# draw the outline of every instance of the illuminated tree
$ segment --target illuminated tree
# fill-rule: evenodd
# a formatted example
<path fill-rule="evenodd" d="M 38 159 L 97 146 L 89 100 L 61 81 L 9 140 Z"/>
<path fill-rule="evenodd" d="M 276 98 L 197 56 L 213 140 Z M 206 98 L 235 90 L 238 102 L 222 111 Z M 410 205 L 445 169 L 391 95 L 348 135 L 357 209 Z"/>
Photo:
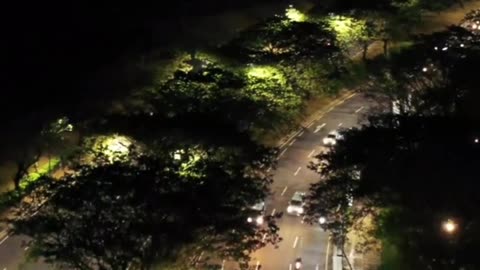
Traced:
<path fill-rule="evenodd" d="M 79 166 L 75 174 L 58 181 L 45 180 L 46 187 L 34 194 L 39 198 L 50 198 L 34 215 L 26 215 L 15 223 L 16 232 L 29 235 L 35 239 L 32 256 L 41 256 L 54 264 L 76 269 L 125 269 L 131 264 L 147 270 L 158 264 L 175 265 L 180 268 L 190 266 L 190 259 L 201 252 L 246 263 L 250 252 L 268 243 L 278 242 L 277 230 L 272 218 L 267 218 L 267 226 L 252 226 L 247 222 L 250 206 L 265 198 L 271 179 L 260 169 L 269 165 L 274 156 L 265 156 L 244 160 L 233 151 L 205 149 L 201 155 L 191 149 L 185 149 L 180 159 L 173 158 L 169 147 L 161 151 L 157 144 L 154 155 L 129 156 L 133 163 L 116 162 L 99 166 Z M 261 238 L 267 233 L 265 241 Z M 192 159 L 190 155 L 198 156 Z"/>
<path fill-rule="evenodd" d="M 470 122 L 466 122 L 462 116 L 426 116 L 412 114 L 407 116 L 397 116 L 385 115 L 374 118 L 362 128 L 346 132 L 344 138 L 331 152 L 318 156 L 318 162 L 312 165 L 312 169 L 321 173 L 321 181 L 312 185 L 307 201 L 307 215 L 310 222 L 318 223 L 319 216 L 326 218 L 323 226 L 335 236 L 340 246 L 347 232 L 365 219 L 371 219 L 371 223 L 378 226 L 369 234 L 382 241 L 385 249 L 396 249 L 396 257 L 391 269 L 450 269 L 453 264 L 455 268 L 476 269 L 478 265 L 473 252 L 480 244 L 480 239 L 476 236 L 478 232 L 476 224 L 480 221 L 472 206 L 477 204 L 478 192 L 470 187 L 474 185 L 478 162 L 474 157 L 479 154 L 480 149 L 474 139 L 479 129 Z M 462 231 L 457 234 L 446 235 L 441 224 L 449 216 L 453 216 L 461 223 Z M 455 178 L 455 185 L 450 181 Z"/>

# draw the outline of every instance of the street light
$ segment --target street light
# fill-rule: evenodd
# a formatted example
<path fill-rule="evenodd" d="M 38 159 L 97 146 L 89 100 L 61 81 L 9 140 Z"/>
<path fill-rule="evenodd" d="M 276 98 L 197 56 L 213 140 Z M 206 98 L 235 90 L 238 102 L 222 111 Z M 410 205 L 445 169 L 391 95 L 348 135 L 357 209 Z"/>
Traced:
<path fill-rule="evenodd" d="M 324 217 L 320 217 L 319 220 L 320 225 L 321 224 L 325 224 L 326 222 L 326 218 Z"/>
<path fill-rule="evenodd" d="M 447 219 L 449 220 L 444 221 L 442 225 L 443 230 L 449 234 L 453 234 L 456 230 L 458 225 L 451 219 Z"/>

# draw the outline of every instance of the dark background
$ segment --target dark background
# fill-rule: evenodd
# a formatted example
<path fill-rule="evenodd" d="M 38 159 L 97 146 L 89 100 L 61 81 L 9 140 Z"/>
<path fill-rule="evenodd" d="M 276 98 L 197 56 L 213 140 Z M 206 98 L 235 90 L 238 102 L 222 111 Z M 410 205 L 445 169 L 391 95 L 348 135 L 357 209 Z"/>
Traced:
<path fill-rule="evenodd" d="M 215 15 L 225 11 L 249 7 L 261 3 L 278 3 L 284 1 L 264 0 L 244 0 L 240 1 L 224 0 L 189 1 L 185 0 L 167 1 L 131 1 L 127 3 L 120 1 L 19 1 L 2 4 L 2 36 L 0 48 L 2 71 L 2 96 L 0 100 L 0 119 L 2 123 L 1 141 L 7 145 L 12 141 L 22 141 L 39 129 L 46 121 L 64 114 L 79 118 L 86 117 L 89 113 L 94 114 L 97 109 L 105 106 L 106 101 L 122 95 L 127 91 L 146 80 L 145 75 L 134 66 L 141 57 L 146 57 L 155 50 L 181 49 L 182 43 L 189 43 L 186 31 L 192 18 Z"/>

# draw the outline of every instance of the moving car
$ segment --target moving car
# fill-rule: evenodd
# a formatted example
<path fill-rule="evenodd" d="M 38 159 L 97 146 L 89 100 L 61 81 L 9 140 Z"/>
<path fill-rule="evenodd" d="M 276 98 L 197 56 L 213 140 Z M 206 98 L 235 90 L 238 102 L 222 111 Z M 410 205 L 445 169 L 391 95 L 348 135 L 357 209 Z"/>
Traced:
<path fill-rule="evenodd" d="M 305 193 L 303 192 L 296 191 L 291 199 L 287 208 L 287 212 L 288 214 L 300 216 L 301 215 L 304 213 L 304 207 L 305 203 L 304 201 Z"/>
<path fill-rule="evenodd" d="M 336 131 L 337 130 L 333 130 L 328 133 L 328 135 L 324 138 L 323 139 L 323 143 L 326 145 L 336 145 L 337 141 L 338 140 L 342 138 L 341 134 Z"/>
<path fill-rule="evenodd" d="M 263 201 L 256 204 L 251 207 L 252 213 L 252 215 L 247 218 L 247 222 L 250 223 L 254 223 L 257 225 L 262 225 L 264 221 L 265 207 L 265 201 L 264 203 Z"/>

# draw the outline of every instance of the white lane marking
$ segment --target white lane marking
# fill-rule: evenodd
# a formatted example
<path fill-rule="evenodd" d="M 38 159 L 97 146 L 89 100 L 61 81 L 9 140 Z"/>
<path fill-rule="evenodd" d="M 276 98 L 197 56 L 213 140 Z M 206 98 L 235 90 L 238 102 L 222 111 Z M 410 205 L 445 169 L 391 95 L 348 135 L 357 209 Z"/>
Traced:
<path fill-rule="evenodd" d="M 34 212 L 31 216 L 32 217 L 33 217 L 38 214 L 39 211 L 38 210 Z"/>
<path fill-rule="evenodd" d="M 340 123 L 339 122 L 338 127 L 340 127 L 344 124 L 342 123 Z"/>
<path fill-rule="evenodd" d="M 313 127 L 314 122 L 313 121 L 305 127 L 310 128 L 312 125 Z"/>
<path fill-rule="evenodd" d="M 283 196 L 287 190 L 288 188 L 288 186 L 286 186 L 283 190 L 281 194 L 281 196 Z"/>
<path fill-rule="evenodd" d="M 327 123 L 323 123 L 322 125 L 317 126 L 314 132 L 315 133 L 319 132 L 326 124 Z"/>
<path fill-rule="evenodd" d="M 286 141 L 279 145 L 280 148 L 285 146 L 286 144 L 290 142 L 290 140 L 298 135 L 302 130 L 298 130 L 288 137 Z"/>
<path fill-rule="evenodd" d="M 267 170 L 267 172 L 270 172 L 272 168 L 270 166 Z"/>
<path fill-rule="evenodd" d="M 319 270 L 319 264 L 316 264 L 315 270 Z"/>
<path fill-rule="evenodd" d="M 0 241 L 0 245 L 4 243 L 10 236 L 8 234 L 4 239 Z"/>
<path fill-rule="evenodd" d="M 295 171 L 294 176 L 296 176 L 298 174 L 302 167 L 297 167 L 299 168 Z"/>
<path fill-rule="evenodd" d="M 292 270 L 292 264 L 289 264 L 289 270 Z"/>
<path fill-rule="evenodd" d="M 364 106 L 361 106 L 359 109 L 355 110 L 355 113 L 359 113 L 363 108 L 364 110 Z"/>
<path fill-rule="evenodd" d="M 296 136 L 299 137 L 300 137 L 306 132 L 302 130 L 302 132 L 301 132 Z"/>
<path fill-rule="evenodd" d="M 282 155 L 283 157 L 283 155 L 287 150 L 289 148 L 285 148 L 279 155 L 277 158 L 278 160 Z"/>
<path fill-rule="evenodd" d="M 198 258 L 197 263 L 200 262 L 203 256 L 204 253 L 203 250 Z"/>
<path fill-rule="evenodd" d="M 266 238 L 267 234 L 265 233 L 262 238 L 262 242 L 264 242 Z"/>
<path fill-rule="evenodd" d="M 328 268 L 329 264 L 328 266 L 329 261 L 329 257 L 330 241 L 330 235 L 327 241 L 326 257 L 325 262 L 325 270 L 326 270 L 330 269 Z"/>
<path fill-rule="evenodd" d="M 315 149 L 313 149 L 308 156 L 308 158 L 312 157 L 315 152 Z"/>
<path fill-rule="evenodd" d="M 290 143 L 289 146 L 291 146 L 295 143 L 297 139 L 293 139 Z"/>
<path fill-rule="evenodd" d="M 255 270 L 258 270 L 260 266 L 260 261 L 257 261 L 256 265 Z"/>
<path fill-rule="evenodd" d="M 271 215 L 272 216 L 274 216 L 276 212 L 276 209 L 273 209 Z"/>
<path fill-rule="evenodd" d="M 28 246 L 23 249 L 26 251 L 30 248 Z"/>
<path fill-rule="evenodd" d="M 222 263 L 221 270 L 224 270 L 225 262 L 225 260 L 223 260 Z"/>
<path fill-rule="evenodd" d="M 305 222 L 306 216 L 303 216 L 301 220 L 301 224 L 303 224 Z"/>
<path fill-rule="evenodd" d="M 296 236 L 293 244 L 293 248 L 295 249 L 298 243 L 299 238 L 300 237 Z"/>

